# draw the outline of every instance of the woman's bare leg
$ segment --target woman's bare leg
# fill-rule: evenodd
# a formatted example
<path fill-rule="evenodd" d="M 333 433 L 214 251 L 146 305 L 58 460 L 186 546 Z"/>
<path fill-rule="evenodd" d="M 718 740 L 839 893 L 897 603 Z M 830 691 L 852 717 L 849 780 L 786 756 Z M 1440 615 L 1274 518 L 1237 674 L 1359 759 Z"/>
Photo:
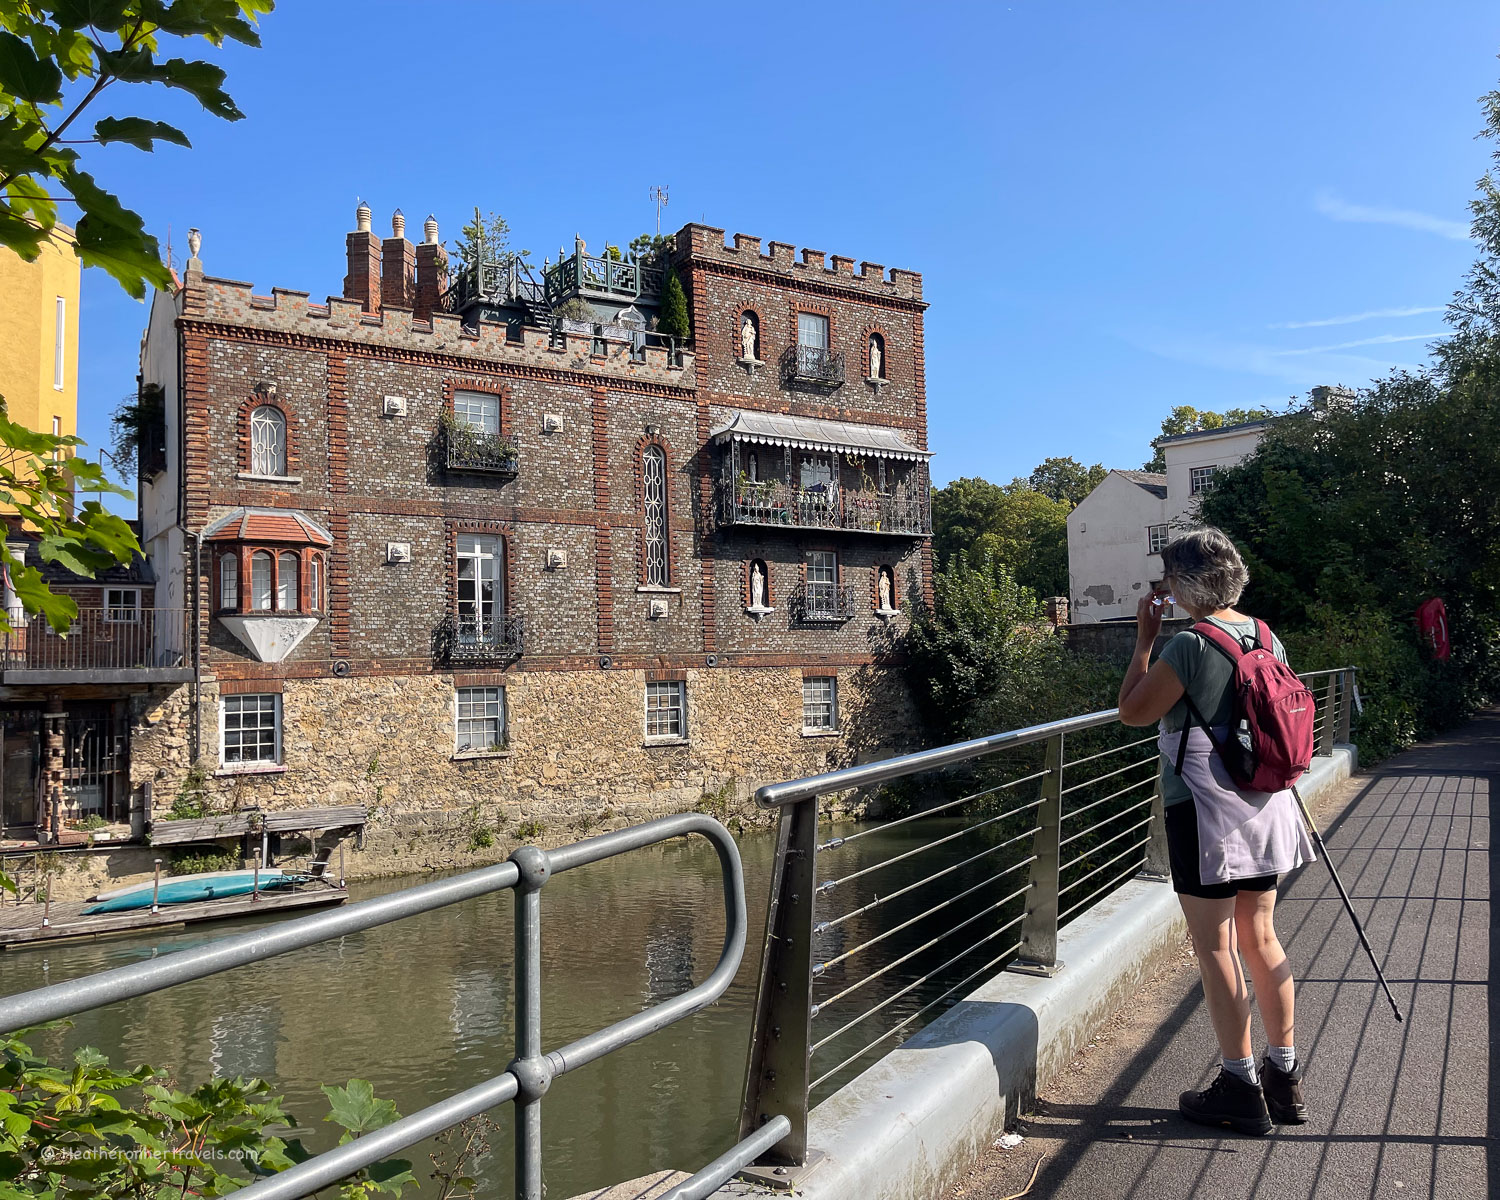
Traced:
<path fill-rule="evenodd" d="M 1248 993 L 1235 945 L 1237 898 L 1207 899 L 1180 894 L 1178 898 L 1187 920 L 1199 966 L 1210 1016 L 1224 1059 L 1252 1058 Z"/>
<path fill-rule="evenodd" d="M 1256 1001 L 1266 1029 L 1268 1045 L 1290 1047 L 1294 1045 L 1294 984 L 1291 968 L 1274 928 L 1275 889 L 1264 892 L 1239 892 L 1235 900 L 1234 917 L 1238 946 L 1255 989 Z"/>

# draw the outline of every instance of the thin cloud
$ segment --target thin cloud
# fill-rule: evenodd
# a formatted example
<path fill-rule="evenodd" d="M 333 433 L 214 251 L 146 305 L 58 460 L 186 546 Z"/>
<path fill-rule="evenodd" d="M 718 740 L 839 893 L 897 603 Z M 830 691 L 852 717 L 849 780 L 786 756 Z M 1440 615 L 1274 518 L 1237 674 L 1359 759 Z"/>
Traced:
<path fill-rule="evenodd" d="M 1282 322 L 1267 325 L 1268 329 L 1294 329 L 1323 327 L 1353 324 L 1373 319 L 1398 318 L 1428 314 L 1443 311 L 1443 306 L 1413 306 L 1373 310 L 1355 314 L 1310 320 Z"/>
<path fill-rule="evenodd" d="M 1409 210 L 1351 204 L 1324 190 L 1316 195 L 1314 203 L 1317 211 L 1333 220 L 1347 222 L 1384 224 L 1437 235 L 1454 240 L 1466 241 L 1471 237 L 1468 222 L 1457 221 Z"/>
<path fill-rule="evenodd" d="M 1278 347 L 1223 341 L 1212 337 L 1152 336 L 1133 338 L 1126 335 L 1125 339 L 1145 351 L 1166 359 L 1229 372 L 1275 378 L 1299 392 L 1330 381 L 1375 378 L 1394 368 L 1414 372 L 1422 370 L 1419 365 L 1372 358 L 1347 351 L 1322 348 L 1290 356 Z"/>
<path fill-rule="evenodd" d="M 1450 336 L 1450 332 L 1439 332 L 1414 335 L 1397 335 L 1387 334 L 1335 344 L 1322 346 L 1278 351 L 1279 355 L 1286 356 L 1330 353 L 1364 346 L 1437 339 Z"/>

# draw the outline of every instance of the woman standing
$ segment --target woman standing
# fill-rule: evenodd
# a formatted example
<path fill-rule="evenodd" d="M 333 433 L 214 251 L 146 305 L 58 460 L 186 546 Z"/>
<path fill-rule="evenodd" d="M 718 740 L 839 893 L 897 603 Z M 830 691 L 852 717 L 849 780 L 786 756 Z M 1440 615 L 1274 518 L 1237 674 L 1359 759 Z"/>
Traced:
<path fill-rule="evenodd" d="M 1231 539 L 1211 526 L 1183 534 L 1164 547 L 1162 587 L 1139 603 L 1137 645 L 1119 695 L 1120 721 L 1137 727 L 1160 721 L 1161 779 L 1172 880 L 1191 934 L 1207 1005 L 1222 1056 L 1222 1070 L 1207 1090 L 1183 1092 L 1179 1110 L 1192 1121 L 1253 1134 L 1269 1133 L 1273 1122 L 1299 1124 L 1307 1120 L 1294 1041 L 1294 981 L 1273 924 L 1278 876 L 1315 857 L 1290 791 L 1262 793 L 1238 789 L 1213 747 L 1230 736 L 1235 668 L 1231 654 L 1215 643 L 1213 629 L 1221 630 L 1247 650 L 1268 638 L 1274 655 L 1285 663 L 1285 649 L 1265 625 L 1235 609 L 1249 575 Z M 1154 665 L 1149 662 L 1168 595 L 1210 633 L 1187 629 L 1171 639 Z M 1253 985 L 1269 1043 L 1258 1068 L 1252 1049 L 1250 1007 L 1241 954 Z"/>

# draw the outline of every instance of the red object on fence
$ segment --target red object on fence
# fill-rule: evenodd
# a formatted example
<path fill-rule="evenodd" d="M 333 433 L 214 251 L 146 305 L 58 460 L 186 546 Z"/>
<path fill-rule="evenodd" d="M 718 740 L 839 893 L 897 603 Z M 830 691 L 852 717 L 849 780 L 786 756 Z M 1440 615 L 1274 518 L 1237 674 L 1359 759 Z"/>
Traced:
<path fill-rule="evenodd" d="M 1431 649 L 1432 658 L 1437 661 L 1448 661 L 1451 653 L 1449 624 L 1444 601 L 1437 597 L 1432 597 L 1421 604 L 1415 613 L 1420 640 Z"/>

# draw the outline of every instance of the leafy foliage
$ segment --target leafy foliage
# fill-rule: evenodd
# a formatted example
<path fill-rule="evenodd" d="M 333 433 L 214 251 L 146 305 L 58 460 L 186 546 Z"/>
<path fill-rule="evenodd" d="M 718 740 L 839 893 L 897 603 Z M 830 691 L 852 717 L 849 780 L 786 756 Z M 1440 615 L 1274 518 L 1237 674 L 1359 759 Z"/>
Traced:
<path fill-rule="evenodd" d="M 685 341 L 690 340 L 691 330 L 686 295 L 676 271 L 668 269 L 666 274 L 657 328 L 660 333 Z"/>
<path fill-rule="evenodd" d="M 1076 507 L 1109 473 L 1100 462 L 1086 468 L 1070 456 L 1047 458 L 1033 470 L 1028 480 L 1029 487 L 1055 501 L 1065 502 L 1071 508 Z"/>
<path fill-rule="evenodd" d="M 644 233 L 631 240 L 628 249 L 638 260 L 648 263 L 653 263 L 657 260 L 666 256 L 675 244 L 673 234 Z"/>
<path fill-rule="evenodd" d="M 267 1082 L 259 1079 L 214 1079 L 190 1091 L 178 1090 L 165 1074 L 145 1064 L 129 1070 L 112 1067 L 107 1057 L 90 1047 L 76 1049 L 68 1066 L 52 1066 L 16 1036 L 0 1036 L 0 1200 L 40 1197 L 111 1197 L 222 1196 L 241 1189 L 251 1178 L 280 1172 L 309 1156 L 300 1142 L 276 1134 L 295 1123 Z M 369 1082 L 351 1079 L 344 1088 L 323 1088 L 332 1105 L 327 1119 L 343 1127 L 342 1143 L 397 1119 L 393 1103 L 376 1099 Z M 392 1160 L 362 1170 L 339 1186 L 346 1200 L 386 1193 L 397 1197 L 413 1178 L 408 1161 Z"/>
<path fill-rule="evenodd" d="M 84 263 L 107 270 L 132 297 L 143 298 L 147 283 L 162 289 L 172 282 L 155 238 L 145 232 L 143 220 L 81 168 L 78 146 L 118 143 L 149 151 L 160 141 L 187 147 L 189 138 L 174 125 L 134 116 L 106 116 L 95 122 L 92 138 L 65 138 L 84 111 L 114 84 L 155 84 L 191 94 L 210 114 L 232 122 L 244 116 L 224 89 L 225 71 L 210 62 L 162 57 L 163 38 L 204 39 L 217 48 L 227 39 L 258 47 L 255 20 L 274 8 L 271 0 L 14 0 L 0 7 L 0 242 L 29 261 L 35 259 L 59 222 L 58 202 L 77 205 L 75 251 Z"/>
<path fill-rule="evenodd" d="M 34 533 L 42 560 L 88 578 L 112 564 L 129 564 L 140 549 L 135 533 L 124 519 L 105 510 L 97 498 L 77 503 L 78 494 L 131 494 L 108 480 L 100 466 L 68 453 L 83 442 L 76 436 L 37 432 L 12 421 L 0 408 L 0 502 L 9 504 Z M 52 593 L 38 568 L 26 565 L 7 543 L 0 543 L 0 556 L 15 591 L 28 613 L 42 613 L 54 629 L 63 633 L 77 615 L 77 604 L 68 596 Z M 0 614 L 0 628 L 8 627 L 4 614 Z"/>
<path fill-rule="evenodd" d="M 1174 406 L 1169 416 L 1162 421 L 1160 436 L 1167 437 L 1236 425 L 1266 419 L 1276 415 L 1275 411 L 1267 408 L 1230 408 L 1220 412 L 1199 410 L 1191 406 Z M 1143 470 L 1159 473 L 1165 471 L 1165 461 L 1162 449 L 1153 446 L 1153 457 L 1143 465 Z"/>
<path fill-rule="evenodd" d="M 950 564 L 961 551 L 974 563 L 990 557 L 1003 564 L 1019 585 L 1043 596 L 1067 593 L 1067 554 L 1066 519 L 1072 505 L 1033 489 L 1026 480 L 1018 479 L 1003 487 L 978 478 L 961 478 L 932 493 L 933 547 L 939 566 Z"/>
<path fill-rule="evenodd" d="M 474 271 L 480 262 L 494 262 L 504 260 L 512 254 L 510 239 L 511 231 L 507 221 L 499 214 L 492 211 L 485 215 L 477 206 L 470 221 L 465 223 L 451 250 L 455 273 L 469 273 Z M 529 249 L 516 252 L 524 259 L 530 256 Z"/>
<path fill-rule="evenodd" d="M 1372 761 L 1456 721 L 1500 682 L 1500 455 L 1500 347 L 1480 338 L 1471 343 L 1468 357 L 1451 357 L 1443 376 L 1397 374 L 1377 383 L 1354 403 L 1309 408 L 1280 419 L 1266 434 L 1256 455 L 1219 476 L 1203 504 L 1203 518 L 1224 528 L 1241 547 L 1252 577 L 1244 604 L 1279 628 L 1299 670 L 1353 663 L 1362 667 L 1361 688 L 1370 701 L 1359 729 L 1360 748 Z M 1448 608 L 1453 638 L 1453 661 L 1435 664 L 1419 651 L 1414 616 L 1418 604 L 1439 595 Z"/>
<path fill-rule="evenodd" d="M 1111 689 L 1118 686 L 1118 671 L 1072 653 L 1044 620 L 1039 601 L 992 552 L 972 557 L 961 549 L 933 577 L 933 603 L 929 606 L 914 587 L 910 631 L 907 637 L 908 678 L 928 729 L 940 740 L 947 741 L 1110 706 Z"/>
<path fill-rule="evenodd" d="M 185 847 L 171 849 L 168 870 L 172 876 L 183 876 L 201 873 L 234 870 L 239 869 L 242 861 L 240 855 L 231 849 L 223 848 Z"/>
<path fill-rule="evenodd" d="M 152 459 L 165 461 L 165 407 L 163 390 L 160 385 L 145 385 L 137 393 L 122 400 L 111 415 L 111 444 L 108 452 L 117 471 L 125 478 L 136 476 L 144 460 L 149 473 Z"/>

